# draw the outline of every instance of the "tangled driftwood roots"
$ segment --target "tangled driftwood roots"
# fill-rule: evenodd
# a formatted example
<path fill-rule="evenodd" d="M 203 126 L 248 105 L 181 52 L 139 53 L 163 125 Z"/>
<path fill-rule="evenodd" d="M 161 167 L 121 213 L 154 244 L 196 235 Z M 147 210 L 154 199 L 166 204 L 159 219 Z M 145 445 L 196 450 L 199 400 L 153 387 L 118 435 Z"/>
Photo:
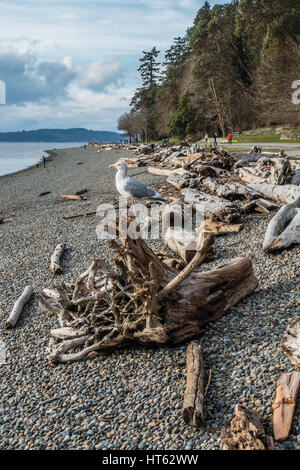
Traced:
<path fill-rule="evenodd" d="M 202 326 L 219 318 L 233 306 L 246 296 L 254 291 L 258 284 L 257 279 L 253 273 L 252 262 L 247 258 L 237 258 L 224 263 L 212 271 L 203 273 L 194 271 L 204 260 L 213 243 L 213 235 L 203 231 L 199 236 L 196 256 L 180 273 L 163 263 L 141 238 L 134 240 L 130 238 L 110 241 L 110 246 L 116 253 L 115 261 L 116 269 L 111 266 L 103 259 L 94 259 L 90 267 L 73 284 L 62 283 L 53 290 L 45 289 L 39 298 L 41 306 L 59 319 L 60 327 L 51 331 L 52 337 L 47 351 L 51 365 L 91 358 L 105 350 L 118 348 L 132 342 L 162 344 L 168 343 L 174 344 L 188 340 L 199 334 Z"/>

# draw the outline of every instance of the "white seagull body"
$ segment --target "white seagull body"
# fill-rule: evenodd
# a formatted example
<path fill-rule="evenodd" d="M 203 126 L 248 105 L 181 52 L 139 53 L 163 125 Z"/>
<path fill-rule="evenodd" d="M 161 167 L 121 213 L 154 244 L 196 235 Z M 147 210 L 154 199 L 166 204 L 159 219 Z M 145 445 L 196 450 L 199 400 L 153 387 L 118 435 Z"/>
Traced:
<path fill-rule="evenodd" d="M 119 193 L 123 196 L 127 198 L 135 199 L 140 200 L 153 200 L 162 203 L 166 202 L 160 195 L 157 191 L 152 188 L 133 178 L 127 175 L 127 166 L 125 162 L 118 162 L 114 165 L 117 169 L 116 178 L 116 187 Z"/>

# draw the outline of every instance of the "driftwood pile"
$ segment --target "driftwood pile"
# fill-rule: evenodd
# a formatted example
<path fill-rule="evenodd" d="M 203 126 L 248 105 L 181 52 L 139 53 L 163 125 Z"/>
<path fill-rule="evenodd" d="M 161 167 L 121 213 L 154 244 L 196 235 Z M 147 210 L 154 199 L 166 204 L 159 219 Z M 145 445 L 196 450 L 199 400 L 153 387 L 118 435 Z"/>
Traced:
<path fill-rule="evenodd" d="M 110 241 L 110 246 L 116 253 L 115 261 L 116 269 L 102 259 L 94 259 L 89 269 L 82 274 L 73 284 L 62 283 L 52 290 L 46 289 L 39 296 L 40 305 L 52 314 L 58 317 L 60 328 L 50 331 L 53 337 L 48 349 L 48 354 L 51 365 L 94 357 L 105 350 L 119 348 L 131 342 L 159 344 L 177 344 L 199 335 L 204 325 L 219 318 L 243 298 L 254 291 L 258 283 L 253 271 L 251 260 L 247 258 L 237 258 L 222 264 L 215 270 L 203 273 L 195 270 L 203 263 L 213 243 L 213 235 L 209 232 L 201 231 L 195 256 L 180 273 L 161 261 L 141 238 L 134 240 L 130 238 Z"/>

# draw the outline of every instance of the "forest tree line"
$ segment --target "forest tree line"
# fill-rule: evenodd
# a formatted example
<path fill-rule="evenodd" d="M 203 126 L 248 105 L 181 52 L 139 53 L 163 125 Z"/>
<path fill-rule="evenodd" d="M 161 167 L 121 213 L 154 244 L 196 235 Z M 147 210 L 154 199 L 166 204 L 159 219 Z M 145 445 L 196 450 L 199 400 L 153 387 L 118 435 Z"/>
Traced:
<path fill-rule="evenodd" d="M 215 133 L 225 136 L 229 132 L 237 132 L 258 127 L 289 124 L 296 127 L 300 122 L 300 107 L 292 103 L 292 83 L 300 79 L 300 0 L 234 0 L 228 4 L 211 6 L 207 1 L 198 12 L 192 26 L 187 31 L 184 37 L 177 37 L 161 59 L 161 53 L 154 47 L 149 51 L 144 51 L 138 68 L 142 81 L 142 86 L 137 89 L 131 101 L 131 110 L 119 118 L 118 127 L 132 138 L 139 136 L 142 140 L 173 136 L 181 138 L 188 136 L 203 137 L 204 132 Z"/>

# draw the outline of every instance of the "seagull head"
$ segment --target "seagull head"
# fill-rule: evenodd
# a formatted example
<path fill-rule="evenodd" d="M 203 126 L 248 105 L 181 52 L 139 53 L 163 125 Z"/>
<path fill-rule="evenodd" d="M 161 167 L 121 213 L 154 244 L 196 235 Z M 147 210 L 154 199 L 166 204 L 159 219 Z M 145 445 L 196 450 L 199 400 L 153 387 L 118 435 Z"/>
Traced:
<path fill-rule="evenodd" d="M 112 165 L 110 165 L 110 168 L 115 168 L 117 169 L 119 173 L 126 175 L 127 175 L 127 165 L 126 163 L 122 161 L 119 161 Z"/>

